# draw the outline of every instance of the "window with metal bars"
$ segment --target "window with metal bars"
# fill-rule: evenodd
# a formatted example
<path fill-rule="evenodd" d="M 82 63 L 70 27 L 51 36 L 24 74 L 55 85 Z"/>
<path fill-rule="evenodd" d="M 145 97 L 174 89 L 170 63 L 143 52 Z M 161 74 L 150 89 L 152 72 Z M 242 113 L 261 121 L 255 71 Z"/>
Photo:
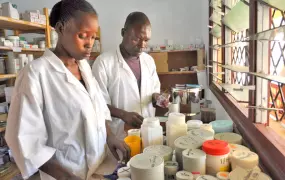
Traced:
<path fill-rule="evenodd" d="M 282 123 L 285 127 L 285 98 L 284 96 L 285 92 L 285 88 L 284 84 L 278 83 L 272 81 L 270 82 L 269 83 L 269 105 L 271 108 L 275 108 L 282 109 L 282 110 L 270 112 L 269 115 L 269 120 L 277 121 L 281 121 L 281 125 Z M 271 43 L 270 41 L 269 56 L 270 72 L 268 72 L 272 75 L 277 75 L 284 76 L 285 74 L 285 58 L 284 54 L 285 48 L 285 42 L 278 42 L 272 41 Z M 270 13 L 270 27 L 271 29 L 279 27 L 285 25 L 285 21 L 284 12 L 273 8 L 271 8 Z M 281 39 L 277 36 L 285 36 L 283 35 L 285 34 L 281 33 L 276 35 L 277 37 L 275 38 Z"/>

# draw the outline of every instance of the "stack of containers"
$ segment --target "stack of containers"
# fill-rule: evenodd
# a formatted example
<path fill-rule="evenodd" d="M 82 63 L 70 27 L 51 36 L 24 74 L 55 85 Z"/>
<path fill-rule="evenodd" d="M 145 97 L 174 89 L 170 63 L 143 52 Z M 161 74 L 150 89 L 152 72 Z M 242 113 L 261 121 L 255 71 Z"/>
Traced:
<path fill-rule="evenodd" d="M 203 123 L 201 120 L 190 120 L 188 121 L 187 122 L 187 131 L 193 130 L 194 129 L 199 129 L 200 127 Z"/>

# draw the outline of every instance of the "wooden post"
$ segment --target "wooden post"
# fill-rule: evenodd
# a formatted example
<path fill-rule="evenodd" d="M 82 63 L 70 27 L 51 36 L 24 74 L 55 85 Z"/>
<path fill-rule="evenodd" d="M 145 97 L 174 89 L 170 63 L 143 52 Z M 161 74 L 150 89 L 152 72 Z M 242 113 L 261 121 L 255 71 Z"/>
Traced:
<path fill-rule="evenodd" d="M 51 48 L 51 29 L 49 21 L 49 17 L 48 8 L 44 8 L 43 11 L 44 9 L 44 14 L 46 17 L 46 27 L 45 31 L 46 41 L 46 46 L 47 48 Z"/>

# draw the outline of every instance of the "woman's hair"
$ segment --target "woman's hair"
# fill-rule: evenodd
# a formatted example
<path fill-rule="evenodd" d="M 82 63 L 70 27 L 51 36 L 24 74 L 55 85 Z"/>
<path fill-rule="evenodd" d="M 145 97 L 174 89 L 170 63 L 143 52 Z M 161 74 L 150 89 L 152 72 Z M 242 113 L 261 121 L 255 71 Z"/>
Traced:
<path fill-rule="evenodd" d="M 96 11 L 92 6 L 90 3 L 85 0 L 61 0 L 60 2 L 56 3 L 52 9 L 49 19 L 50 21 L 50 25 L 55 28 L 55 27 L 57 23 L 61 23 L 63 24 L 70 20 L 71 18 L 75 18 L 78 16 L 78 12 L 89 13 L 95 14 L 96 16 L 98 15 Z"/>

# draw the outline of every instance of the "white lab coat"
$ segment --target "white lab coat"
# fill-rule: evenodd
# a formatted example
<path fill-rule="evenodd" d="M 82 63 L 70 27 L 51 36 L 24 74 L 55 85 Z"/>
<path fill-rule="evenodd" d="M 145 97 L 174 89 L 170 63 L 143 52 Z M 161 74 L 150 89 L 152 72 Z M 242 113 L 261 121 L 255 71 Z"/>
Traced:
<path fill-rule="evenodd" d="M 122 109 L 129 112 L 137 112 L 145 118 L 155 116 L 155 110 L 152 104 L 152 93 L 160 93 L 160 82 L 156 71 L 156 67 L 153 58 L 149 55 L 143 52 L 140 56 L 141 74 L 141 94 L 139 91 L 136 77 L 135 76 L 129 66 L 124 59 L 121 52 L 119 47 L 115 52 L 110 52 L 100 55 L 96 60 L 93 65 L 92 72 L 98 82 L 101 89 L 106 102 L 112 105 L 117 108 Z M 124 122 L 120 119 L 116 118 L 112 118 L 112 122 L 110 122 L 110 126 L 114 134 L 116 134 L 119 139 L 123 139 L 126 134 L 124 131 Z"/>
<path fill-rule="evenodd" d="M 43 56 L 29 64 L 20 72 L 17 78 L 15 86 L 8 118 L 7 122 L 6 139 L 8 144 L 11 149 L 16 162 L 24 178 L 27 178 L 37 172 L 39 167 L 49 160 L 54 154 L 60 164 L 82 179 L 88 179 L 103 161 L 106 153 L 106 137 L 105 120 L 111 120 L 110 113 L 95 79 L 92 75 L 91 69 L 88 63 L 84 60 L 79 61 L 79 67 L 86 86 L 86 89 L 65 66 L 61 60 L 50 50 L 46 50 Z M 45 173 L 40 174 L 45 180 L 50 178 Z"/>

